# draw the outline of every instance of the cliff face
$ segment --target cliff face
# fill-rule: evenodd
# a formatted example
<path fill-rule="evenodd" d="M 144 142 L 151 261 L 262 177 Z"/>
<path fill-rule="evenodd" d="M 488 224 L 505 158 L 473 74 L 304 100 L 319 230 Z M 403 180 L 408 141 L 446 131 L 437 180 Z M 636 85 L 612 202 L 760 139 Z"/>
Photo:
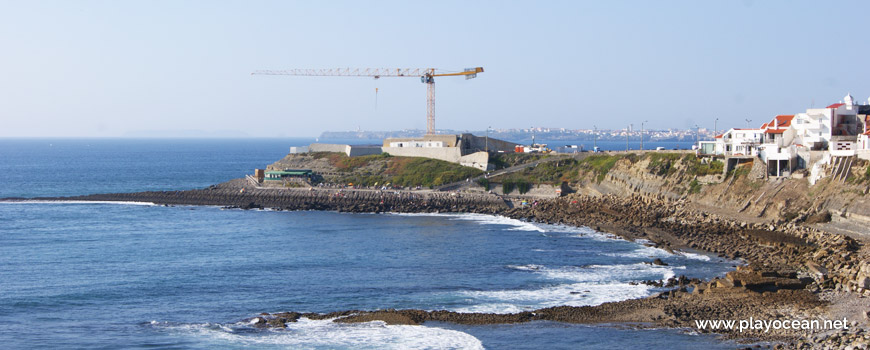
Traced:
<path fill-rule="evenodd" d="M 663 157 L 648 155 L 633 157 L 623 156 L 602 176 L 591 171 L 580 172 L 576 182 L 569 184 L 577 193 L 588 195 L 596 195 L 639 196 L 671 201 L 681 200 L 700 209 L 734 217 L 748 222 L 797 223 L 811 224 L 828 221 L 860 233 L 860 227 L 870 224 L 870 202 L 867 195 L 870 184 L 867 174 L 868 163 L 862 161 L 853 166 L 849 177 L 844 181 L 826 177 L 812 186 L 799 174 L 792 178 L 765 178 L 765 164 L 759 160 L 739 165 L 736 169 L 724 174 L 710 175 L 697 175 L 697 162 L 687 157 Z M 830 212 L 831 220 L 825 214 Z"/>

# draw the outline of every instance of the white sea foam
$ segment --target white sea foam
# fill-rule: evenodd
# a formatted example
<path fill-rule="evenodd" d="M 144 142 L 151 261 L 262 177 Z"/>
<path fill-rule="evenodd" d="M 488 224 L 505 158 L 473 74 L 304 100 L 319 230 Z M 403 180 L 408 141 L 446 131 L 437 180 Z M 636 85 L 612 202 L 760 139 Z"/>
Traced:
<path fill-rule="evenodd" d="M 707 255 L 695 253 L 685 252 L 678 252 L 678 254 L 683 256 L 689 259 L 704 261 L 710 261 L 711 257 Z"/>
<path fill-rule="evenodd" d="M 468 291 L 460 292 L 465 296 L 471 298 L 475 301 L 474 305 L 455 309 L 459 312 L 515 313 L 522 311 L 529 311 L 541 308 L 566 305 L 571 306 L 577 306 L 598 305 L 603 303 L 645 297 L 649 295 L 652 287 L 642 284 L 632 285 L 628 283 L 613 282 L 611 283 L 578 283 L 564 284 L 529 290 Z"/>
<path fill-rule="evenodd" d="M 507 230 L 526 231 L 547 232 L 546 225 L 541 225 L 501 216 L 485 214 L 467 213 L 455 214 L 457 213 L 391 213 L 392 215 L 409 216 L 434 216 L 447 218 L 449 220 L 458 220 L 473 221 L 481 224 L 490 225 L 501 225 L 512 226 Z"/>
<path fill-rule="evenodd" d="M 572 234 L 571 236 L 578 238 L 585 238 L 594 240 L 599 241 L 607 241 L 618 240 L 625 241 L 624 239 L 616 235 L 604 232 L 597 231 L 591 228 L 587 227 L 576 227 L 564 225 L 549 225 L 552 226 L 558 231 Z"/>
<path fill-rule="evenodd" d="M 602 253 L 603 255 L 615 257 L 647 258 L 665 258 L 677 256 L 683 257 L 687 259 L 703 261 L 709 261 L 711 260 L 710 256 L 702 254 L 680 251 L 673 253 L 671 253 L 663 249 L 649 246 L 642 246 L 630 252 L 614 253 Z"/>
<path fill-rule="evenodd" d="M 521 271 L 528 271 L 549 280 L 569 282 L 535 289 L 476 291 L 460 291 L 460 295 L 470 300 L 474 305 L 455 309 L 455 311 L 465 312 L 513 313 L 560 305 L 577 306 L 598 305 L 603 303 L 645 297 L 652 293 L 653 287 L 642 284 L 628 282 L 639 282 L 645 280 L 665 280 L 675 276 L 674 270 L 685 269 L 685 266 L 660 266 L 641 263 L 618 265 L 594 265 L 579 267 L 572 266 L 553 268 L 537 265 L 510 265 L 506 267 Z"/>
<path fill-rule="evenodd" d="M 226 343 L 253 347 L 269 345 L 278 345 L 292 348 L 317 349 L 484 349 L 481 341 L 469 334 L 463 332 L 433 327 L 406 325 L 387 325 L 381 321 L 352 324 L 340 324 L 327 320 L 310 320 L 302 317 L 298 322 L 288 324 L 286 329 L 255 331 L 246 323 L 228 325 L 212 324 L 165 325 L 166 329 L 198 337 L 205 337 L 216 343 L 216 347 Z"/>
<path fill-rule="evenodd" d="M 634 250 L 630 252 L 608 253 L 602 253 L 602 255 L 617 257 L 644 258 L 663 258 L 672 257 L 675 255 L 665 250 L 656 247 L 644 246 L 639 246 Z"/>
<path fill-rule="evenodd" d="M 593 265 L 581 267 L 544 268 L 535 272 L 549 279 L 565 280 L 579 282 L 589 282 L 593 283 L 600 282 L 629 281 L 668 279 L 675 276 L 674 270 L 682 270 L 687 268 L 684 266 L 661 266 L 642 263 L 634 264 L 610 265 Z"/>
<path fill-rule="evenodd" d="M 524 271 L 536 271 L 544 268 L 545 267 L 541 265 L 531 264 L 528 264 L 524 265 L 507 265 L 507 267 L 512 269 Z"/>

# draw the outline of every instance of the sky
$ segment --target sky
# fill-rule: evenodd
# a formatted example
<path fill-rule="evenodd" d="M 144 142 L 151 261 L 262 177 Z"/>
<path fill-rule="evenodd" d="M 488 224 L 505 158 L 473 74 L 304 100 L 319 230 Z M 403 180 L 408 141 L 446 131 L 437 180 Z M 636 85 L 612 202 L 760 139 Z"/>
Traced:
<path fill-rule="evenodd" d="M 708 127 L 721 129 L 762 123 L 778 114 L 792 114 L 838 102 L 849 92 L 862 104 L 870 97 L 868 29 L 861 16 L 870 12 L 870 2 L 812 1 L 218 1 L 0 1 L 0 137 L 82 137 L 191 136 L 314 137 L 325 131 L 426 129 L 426 87 L 416 78 L 252 76 L 253 70 L 338 67 L 433 68 L 451 71 L 480 66 L 486 70 L 473 80 L 447 76 L 436 80 L 436 128 L 472 130 L 542 127 L 618 129 L 644 122 L 646 129 Z"/>

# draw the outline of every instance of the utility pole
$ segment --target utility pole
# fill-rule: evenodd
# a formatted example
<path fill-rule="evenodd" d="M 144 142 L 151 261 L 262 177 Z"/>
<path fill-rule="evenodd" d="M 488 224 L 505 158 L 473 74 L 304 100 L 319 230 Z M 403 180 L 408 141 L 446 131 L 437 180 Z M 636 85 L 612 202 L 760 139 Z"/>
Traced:
<path fill-rule="evenodd" d="M 717 125 L 719 117 L 714 120 L 714 137 L 718 135 L 718 127 Z"/>
<path fill-rule="evenodd" d="M 487 153 L 488 153 L 488 136 L 491 126 L 488 126 L 486 132 L 486 144 L 485 148 Z"/>
<path fill-rule="evenodd" d="M 596 152 L 597 146 L 597 126 L 593 125 L 594 131 L 593 136 L 594 134 L 593 145 L 593 152 Z"/>
<path fill-rule="evenodd" d="M 634 124 L 629 124 L 629 125 L 626 131 L 626 153 L 629 149 L 629 134 L 632 128 L 632 125 Z"/>
<path fill-rule="evenodd" d="M 696 128 L 696 144 L 699 144 L 700 138 L 699 129 L 700 129 L 699 125 L 696 124 L 695 126 Z"/>
<path fill-rule="evenodd" d="M 531 147 L 534 148 L 535 146 L 535 132 L 534 127 L 531 127 L 532 137 L 532 142 Z"/>
<path fill-rule="evenodd" d="M 750 127 L 750 122 L 753 120 L 749 119 L 745 119 L 745 120 L 747 124 L 747 129 L 751 128 Z"/>
<path fill-rule="evenodd" d="M 643 142 L 644 140 L 644 123 L 648 122 L 648 120 L 646 120 L 641 123 L 641 127 L 640 144 L 640 149 L 641 151 L 644 150 Z"/>

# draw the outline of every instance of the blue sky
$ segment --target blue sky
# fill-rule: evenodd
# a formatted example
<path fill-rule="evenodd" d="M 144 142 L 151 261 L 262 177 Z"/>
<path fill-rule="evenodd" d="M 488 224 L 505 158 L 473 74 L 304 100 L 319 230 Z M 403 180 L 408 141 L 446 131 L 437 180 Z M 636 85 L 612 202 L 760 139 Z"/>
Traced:
<path fill-rule="evenodd" d="M 425 127 L 426 87 L 414 78 L 383 78 L 250 76 L 257 69 L 356 67 L 433 67 L 452 71 L 481 65 L 486 70 L 475 79 L 443 78 L 436 81 L 436 127 L 464 130 L 541 127 L 590 128 L 621 128 L 647 120 L 647 128 L 687 128 L 698 124 L 712 129 L 715 117 L 720 129 L 745 125 L 744 118 L 759 124 L 777 114 L 789 114 L 837 102 L 848 92 L 864 104 L 870 96 L 867 34 L 862 14 L 870 13 L 870 2 L 752 1 L 438 1 L 0 1 L 0 137 L 113 137 L 135 135 L 172 135 L 184 130 L 199 130 L 206 134 L 265 137 L 316 136 L 326 130 L 387 130 Z"/>

